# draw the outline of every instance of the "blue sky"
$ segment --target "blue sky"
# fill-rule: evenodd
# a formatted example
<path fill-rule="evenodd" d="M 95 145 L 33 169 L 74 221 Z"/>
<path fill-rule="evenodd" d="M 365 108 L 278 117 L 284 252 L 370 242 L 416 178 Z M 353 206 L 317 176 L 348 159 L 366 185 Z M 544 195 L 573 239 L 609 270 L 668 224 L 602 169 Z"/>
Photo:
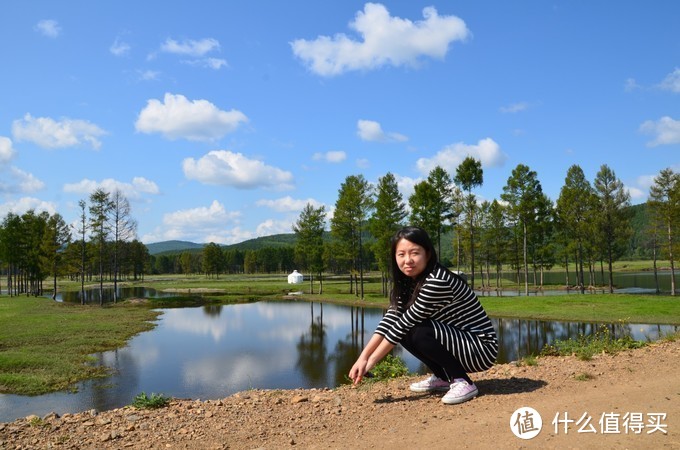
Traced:
<path fill-rule="evenodd" d="M 480 199 L 499 199 L 512 169 L 522 162 L 536 172 L 546 194 L 556 201 L 568 168 L 578 163 L 592 183 L 602 163 L 610 166 L 630 192 L 633 204 L 645 202 L 653 177 L 666 167 L 680 171 L 680 2 L 669 0 L 651 2 L 520 1 L 392 1 L 380 3 L 341 1 L 72 1 L 65 2 L 9 0 L 0 5 L 0 53 L 3 63 L 0 85 L 0 217 L 33 209 L 60 213 L 69 223 L 77 221 L 78 203 L 98 187 L 121 190 L 130 201 L 140 240 L 149 243 L 173 239 L 229 244 L 260 236 L 289 232 L 306 202 L 332 210 L 345 177 L 361 174 L 372 183 L 389 171 L 396 176 L 405 199 L 435 165 L 452 173 L 468 154 L 483 161 L 484 185 L 474 191 Z"/>

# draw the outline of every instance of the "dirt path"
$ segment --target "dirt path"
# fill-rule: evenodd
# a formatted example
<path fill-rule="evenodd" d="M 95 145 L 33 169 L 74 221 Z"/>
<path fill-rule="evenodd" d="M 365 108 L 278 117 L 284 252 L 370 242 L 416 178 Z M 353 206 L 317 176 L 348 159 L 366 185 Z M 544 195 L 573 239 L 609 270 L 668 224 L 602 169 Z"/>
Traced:
<path fill-rule="evenodd" d="M 680 449 L 680 341 L 656 343 L 645 348 L 613 355 L 600 355 L 590 361 L 581 361 L 573 357 L 538 358 L 538 366 L 499 365 L 475 377 L 481 396 L 458 406 L 443 406 L 436 395 L 410 393 L 407 388 L 412 379 L 403 379 L 351 388 L 347 386 L 332 390 L 248 391 L 220 400 L 204 401 L 174 400 L 169 407 L 153 411 L 124 408 L 100 413 L 88 412 L 60 417 L 30 418 L 0 424 L 0 449 L 152 448 L 261 449 L 299 448 L 310 449 L 353 449 L 550 448 L 584 448 Z M 537 436 L 529 440 L 517 438 L 509 425 L 517 409 L 531 407 L 542 417 L 543 427 Z M 519 423 L 525 428 L 513 427 L 521 436 L 527 436 L 538 423 L 537 417 L 522 410 Z M 561 422 L 557 430 L 553 424 L 556 415 Z M 574 421 L 564 431 L 565 419 Z"/>

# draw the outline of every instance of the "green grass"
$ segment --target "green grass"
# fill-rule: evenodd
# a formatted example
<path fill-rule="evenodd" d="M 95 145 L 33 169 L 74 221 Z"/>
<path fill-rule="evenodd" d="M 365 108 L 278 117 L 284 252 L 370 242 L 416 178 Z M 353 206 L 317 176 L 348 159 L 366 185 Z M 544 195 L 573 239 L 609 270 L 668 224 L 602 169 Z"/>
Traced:
<path fill-rule="evenodd" d="M 480 301 L 489 315 L 496 317 L 585 322 L 616 322 L 666 324 L 676 325 L 680 323 L 680 297 L 648 295 L 618 294 L 567 294 L 563 295 L 506 297 L 481 297 Z"/>
<path fill-rule="evenodd" d="M 149 397 L 144 391 L 135 397 L 133 401 L 132 406 L 139 409 L 156 409 L 164 407 L 168 405 L 171 399 L 161 394 L 152 393 Z"/>
<path fill-rule="evenodd" d="M 557 356 L 574 355 L 583 360 L 590 360 L 594 355 L 602 353 L 615 354 L 623 350 L 640 348 L 648 344 L 644 342 L 635 340 L 628 336 L 616 338 L 611 334 L 610 329 L 606 326 L 602 326 L 597 332 L 591 335 L 580 335 L 577 339 L 558 340 L 542 349 L 541 355 L 548 356 Z"/>
<path fill-rule="evenodd" d="M 107 376 L 107 368 L 93 366 L 91 354 L 123 347 L 128 339 L 136 334 L 153 328 L 153 322 L 159 313 L 146 308 L 118 305 L 114 307 L 84 306 L 57 303 L 47 298 L 13 297 L 2 296 L 0 300 L 0 392 L 33 395 L 64 389 L 72 389 L 73 384 L 88 378 Z"/>

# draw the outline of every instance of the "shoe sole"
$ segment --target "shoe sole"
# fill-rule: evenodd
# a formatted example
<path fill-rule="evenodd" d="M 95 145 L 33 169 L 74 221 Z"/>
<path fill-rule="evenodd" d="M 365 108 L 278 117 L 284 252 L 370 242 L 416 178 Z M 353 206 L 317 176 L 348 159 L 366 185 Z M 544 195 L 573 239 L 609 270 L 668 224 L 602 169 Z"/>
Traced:
<path fill-rule="evenodd" d="M 468 401 L 472 399 L 478 395 L 478 390 L 476 390 L 471 392 L 464 396 L 450 399 L 448 399 L 444 397 L 441 399 L 442 403 L 447 404 L 459 404 Z"/>
<path fill-rule="evenodd" d="M 448 386 L 441 386 L 443 387 L 431 388 L 409 387 L 410 391 L 418 393 L 435 392 L 447 392 L 451 388 Z"/>

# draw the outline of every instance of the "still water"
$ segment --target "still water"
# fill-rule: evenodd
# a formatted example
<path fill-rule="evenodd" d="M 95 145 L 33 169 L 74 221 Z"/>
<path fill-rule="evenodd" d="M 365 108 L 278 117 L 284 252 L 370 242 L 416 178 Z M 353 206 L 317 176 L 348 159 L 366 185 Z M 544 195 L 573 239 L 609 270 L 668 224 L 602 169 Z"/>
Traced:
<path fill-rule="evenodd" d="M 130 404 L 138 393 L 159 393 L 177 398 L 216 399 L 247 389 L 277 389 L 333 387 L 346 382 L 345 375 L 372 334 L 383 313 L 382 309 L 302 302 L 265 302 L 191 308 L 164 309 L 155 329 L 142 333 L 131 339 L 126 347 L 96 355 L 98 362 L 114 370 L 112 377 L 84 382 L 77 385 L 78 393 L 61 392 L 33 397 L 0 394 L 0 423 L 33 414 L 42 416 L 53 410 L 59 414 L 95 409 L 106 410 Z M 501 349 L 498 362 L 512 361 L 537 352 L 547 343 L 596 331 L 601 326 L 596 324 L 508 319 L 494 319 L 500 342 Z M 615 335 L 630 334 L 634 339 L 652 340 L 679 327 L 663 325 L 619 324 L 608 326 Z M 397 346 L 396 352 L 405 360 L 411 371 L 423 373 L 428 370 L 407 352 Z"/>

